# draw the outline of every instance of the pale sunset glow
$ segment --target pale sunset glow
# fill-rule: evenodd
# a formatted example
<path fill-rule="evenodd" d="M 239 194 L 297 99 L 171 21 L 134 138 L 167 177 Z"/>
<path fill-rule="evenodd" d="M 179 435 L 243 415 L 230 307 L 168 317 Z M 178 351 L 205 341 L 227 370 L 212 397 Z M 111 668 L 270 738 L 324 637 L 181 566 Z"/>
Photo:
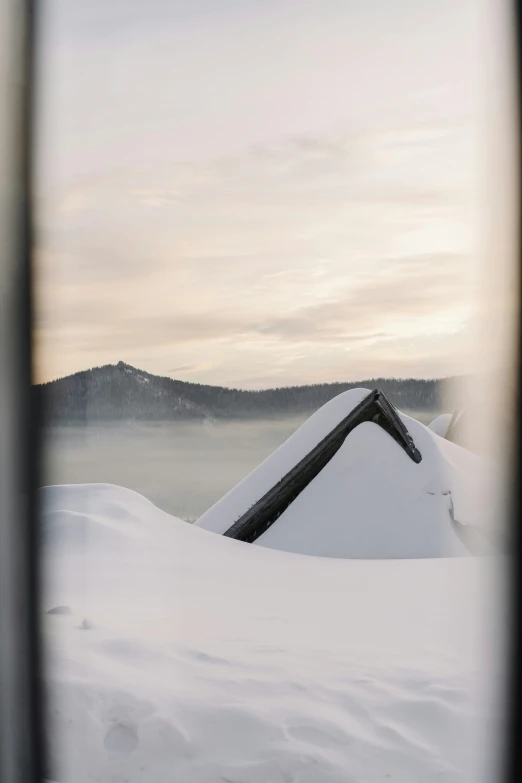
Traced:
<path fill-rule="evenodd" d="M 464 346 L 474 304 L 475 198 L 479 117 L 477 4 L 468 0 L 295 0 L 91 1 L 48 0 L 43 4 L 38 147 L 38 379 L 47 380 L 96 365 L 123 361 L 154 373 L 196 382 L 253 388 L 387 376 L 441 377 L 465 371 Z"/>

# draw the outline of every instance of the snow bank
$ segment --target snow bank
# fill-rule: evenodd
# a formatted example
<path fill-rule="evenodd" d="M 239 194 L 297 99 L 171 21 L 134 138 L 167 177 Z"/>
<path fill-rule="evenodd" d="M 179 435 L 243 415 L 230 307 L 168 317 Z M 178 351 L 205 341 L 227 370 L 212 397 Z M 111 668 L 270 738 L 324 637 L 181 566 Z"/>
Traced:
<path fill-rule="evenodd" d="M 393 561 L 329 559 L 290 554 L 217 536 L 168 516 L 136 493 L 106 484 L 46 488 L 43 492 L 46 531 L 44 608 L 70 607 L 71 613 L 44 614 L 42 621 L 47 654 L 49 765 L 47 777 L 58 783 L 107 782 L 176 783 L 333 783 L 390 781 L 463 783 L 471 774 L 476 705 L 471 697 L 479 652 L 484 647 L 478 617 L 477 595 L 482 575 L 480 558 Z"/>
<path fill-rule="evenodd" d="M 468 524 L 473 518 L 476 503 L 469 499 L 477 496 L 479 459 L 455 444 L 449 452 L 444 441 L 415 419 L 399 414 L 423 457 L 419 464 L 414 463 L 400 446 L 381 427 L 371 422 L 362 423 L 350 433 L 337 453 L 268 530 L 255 541 L 257 545 L 299 553 L 335 557 L 364 558 L 423 558 L 469 555 L 469 550 L 456 532 L 455 523 Z M 249 508 L 292 468 L 365 398 L 369 390 L 357 389 L 340 395 L 321 408 L 272 455 L 202 516 L 196 525 L 222 534 Z"/>

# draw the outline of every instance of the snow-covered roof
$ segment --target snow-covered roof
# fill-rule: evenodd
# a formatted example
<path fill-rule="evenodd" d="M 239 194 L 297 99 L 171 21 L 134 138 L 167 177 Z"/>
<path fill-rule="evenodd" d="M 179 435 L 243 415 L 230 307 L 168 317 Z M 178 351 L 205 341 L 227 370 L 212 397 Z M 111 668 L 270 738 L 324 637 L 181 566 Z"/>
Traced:
<path fill-rule="evenodd" d="M 365 422 L 371 422 L 379 426 L 398 443 L 408 456 L 417 464 L 422 458 L 405 426 L 393 407 L 382 392 L 374 390 L 360 402 L 312 449 L 301 458 L 287 473 L 236 520 L 224 534 L 229 537 L 252 543 L 264 533 L 286 510 L 322 471 L 338 451 L 346 439 L 355 428 Z"/>
<path fill-rule="evenodd" d="M 428 428 L 433 432 L 439 436 L 445 438 L 448 432 L 448 429 L 452 421 L 452 414 L 445 413 L 438 416 L 429 423 Z"/>
<path fill-rule="evenodd" d="M 468 549 L 456 531 L 455 525 L 469 524 L 474 518 L 470 485 L 476 476 L 477 458 L 463 449 L 442 439 L 415 420 L 397 412 L 396 417 L 412 441 L 420 459 L 414 461 L 403 446 L 370 417 L 351 430 L 318 472 L 285 504 L 270 519 L 270 524 L 249 539 L 262 546 L 305 554 L 354 558 L 401 558 L 455 556 L 468 554 Z M 339 395 L 315 413 L 280 448 L 201 517 L 196 525 L 228 536 L 240 527 L 240 522 L 255 517 L 255 512 L 271 501 L 302 464 L 352 412 L 358 410 L 371 393 L 358 388 Z"/>

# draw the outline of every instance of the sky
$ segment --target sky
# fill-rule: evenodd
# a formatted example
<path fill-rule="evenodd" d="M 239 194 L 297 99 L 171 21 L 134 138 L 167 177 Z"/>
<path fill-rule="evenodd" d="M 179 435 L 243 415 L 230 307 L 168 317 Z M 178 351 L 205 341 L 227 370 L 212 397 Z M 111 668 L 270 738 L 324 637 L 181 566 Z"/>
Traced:
<path fill-rule="evenodd" d="M 94 366 L 123 361 L 148 371 L 189 381 L 252 388 L 394 376 L 439 377 L 464 371 L 469 326 L 474 307 L 478 130 L 480 126 L 478 0 L 190 0 L 42 0 L 36 150 L 37 380 L 48 380 Z"/>

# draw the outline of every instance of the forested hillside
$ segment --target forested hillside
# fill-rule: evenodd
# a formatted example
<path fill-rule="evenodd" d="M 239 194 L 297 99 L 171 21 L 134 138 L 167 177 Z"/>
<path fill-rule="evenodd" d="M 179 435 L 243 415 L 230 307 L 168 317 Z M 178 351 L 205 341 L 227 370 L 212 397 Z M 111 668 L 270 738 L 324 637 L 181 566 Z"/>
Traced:
<path fill-rule="evenodd" d="M 81 372 L 38 386 L 37 390 L 44 407 L 46 419 L 51 422 L 79 422 L 89 420 L 134 420 L 138 421 L 203 419 L 208 418 L 258 418 L 312 412 L 339 393 L 355 387 L 380 388 L 398 408 L 405 410 L 440 410 L 443 385 L 441 380 L 393 379 L 376 378 L 350 383 L 334 383 L 277 388 L 259 391 L 249 391 L 191 383 L 153 375 L 120 362 L 116 365 L 107 365 Z"/>

